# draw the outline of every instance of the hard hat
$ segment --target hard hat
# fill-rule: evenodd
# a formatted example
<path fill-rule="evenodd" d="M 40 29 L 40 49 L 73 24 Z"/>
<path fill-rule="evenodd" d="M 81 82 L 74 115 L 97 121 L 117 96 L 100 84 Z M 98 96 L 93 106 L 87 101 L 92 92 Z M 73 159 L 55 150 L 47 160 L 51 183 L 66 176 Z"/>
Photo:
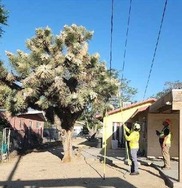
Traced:
<path fill-rule="evenodd" d="M 134 123 L 134 129 L 140 129 L 140 124 L 136 123 Z"/>
<path fill-rule="evenodd" d="M 171 120 L 169 119 L 165 119 L 165 122 L 169 124 L 167 125 L 171 124 Z"/>

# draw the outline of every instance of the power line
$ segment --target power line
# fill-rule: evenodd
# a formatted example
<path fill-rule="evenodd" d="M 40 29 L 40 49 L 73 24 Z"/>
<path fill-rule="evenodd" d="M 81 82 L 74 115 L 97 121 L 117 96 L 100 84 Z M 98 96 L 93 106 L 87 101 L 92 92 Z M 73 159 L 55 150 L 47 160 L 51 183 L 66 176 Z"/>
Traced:
<path fill-rule="evenodd" d="M 111 76 L 112 62 L 112 49 L 113 35 L 113 26 L 114 12 L 113 14 L 114 10 L 114 0 L 112 0 L 112 4 L 111 15 L 111 28 L 110 37 L 111 35 L 110 42 L 110 74 Z"/>
<path fill-rule="evenodd" d="M 131 10 L 132 4 L 132 0 L 130 0 L 130 3 L 128 15 L 127 25 L 126 36 L 124 50 L 123 59 L 122 74 L 122 79 L 123 79 L 125 64 L 126 52 L 128 40 L 129 28 L 130 22 Z"/>
<path fill-rule="evenodd" d="M 148 88 L 149 82 L 151 75 L 153 67 L 156 54 L 159 42 L 159 40 L 161 33 L 163 23 L 166 10 L 167 4 L 167 0 L 165 2 L 165 3 L 164 7 L 161 21 L 159 30 L 157 40 L 155 47 L 153 56 L 151 65 L 149 73 L 147 82 L 144 93 L 143 99 L 144 99 Z"/>

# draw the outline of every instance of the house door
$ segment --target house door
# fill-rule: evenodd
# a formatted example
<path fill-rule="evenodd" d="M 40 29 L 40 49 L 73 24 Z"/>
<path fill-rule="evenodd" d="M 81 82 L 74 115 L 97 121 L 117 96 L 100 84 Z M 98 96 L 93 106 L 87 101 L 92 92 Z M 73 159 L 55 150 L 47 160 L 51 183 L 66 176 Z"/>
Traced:
<path fill-rule="evenodd" d="M 123 127 L 121 122 L 113 122 L 112 129 L 112 140 L 117 140 L 118 142 L 118 147 L 124 147 L 124 142 L 123 131 Z"/>

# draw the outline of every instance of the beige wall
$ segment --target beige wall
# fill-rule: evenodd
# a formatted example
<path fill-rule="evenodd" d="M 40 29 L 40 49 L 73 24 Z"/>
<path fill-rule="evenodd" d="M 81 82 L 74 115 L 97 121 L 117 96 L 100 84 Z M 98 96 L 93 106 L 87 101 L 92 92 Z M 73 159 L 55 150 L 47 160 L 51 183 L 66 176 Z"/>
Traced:
<path fill-rule="evenodd" d="M 105 117 L 104 118 L 103 124 L 104 122 L 103 131 L 103 145 L 104 147 L 104 142 L 106 139 L 107 147 L 107 148 L 111 148 L 112 132 L 112 128 L 113 122 L 121 122 L 122 124 L 128 121 L 131 117 L 136 111 L 138 109 L 143 107 L 148 106 L 152 104 L 153 103 L 150 102 L 146 103 L 134 106 L 134 104 L 131 108 L 121 109 L 122 110 L 116 113 L 112 114 L 111 114 Z"/>
<path fill-rule="evenodd" d="M 177 157 L 178 155 L 178 138 L 179 120 L 179 114 L 153 114 L 149 113 L 148 115 L 147 138 L 148 138 L 147 143 L 147 156 L 153 156 L 157 157 L 162 156 L 161 153 L 161 149 L 159 144 L 159 140 L 155 132 L 157 130 L 161 131 L 163 127 L 162 122 L 167 118 L 169 118 L 172 122 L 171 128 L 172 136 L 172 143 L 170 151 L 171 157 Z"/>

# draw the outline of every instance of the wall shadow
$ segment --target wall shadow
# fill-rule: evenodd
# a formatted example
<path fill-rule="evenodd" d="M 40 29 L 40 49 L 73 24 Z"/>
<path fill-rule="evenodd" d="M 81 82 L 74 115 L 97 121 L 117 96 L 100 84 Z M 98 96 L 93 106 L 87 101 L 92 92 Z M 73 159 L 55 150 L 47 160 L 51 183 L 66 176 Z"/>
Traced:
<path fill-rule="evenodd" d="M 30 180 L 23 180 L 11 181 L 13 180 L 5 181 L 0 181 L 0 186 L 6 188 L 11 188 L 9 187 L 18 188 L 22 188 L 31 187 L 35 188 L 46 187 L 70 187 L 74 188 L 75 187 L 92 188 L 99 188 L 108 187 L 119 188 L 123 187 L 128 188 L 136 188 L 136 187 L 122 179 L 118 178 L 104 178 L 106 179 L 98 178 L 70 178 L 68 179 L 54 179 Z"/>

